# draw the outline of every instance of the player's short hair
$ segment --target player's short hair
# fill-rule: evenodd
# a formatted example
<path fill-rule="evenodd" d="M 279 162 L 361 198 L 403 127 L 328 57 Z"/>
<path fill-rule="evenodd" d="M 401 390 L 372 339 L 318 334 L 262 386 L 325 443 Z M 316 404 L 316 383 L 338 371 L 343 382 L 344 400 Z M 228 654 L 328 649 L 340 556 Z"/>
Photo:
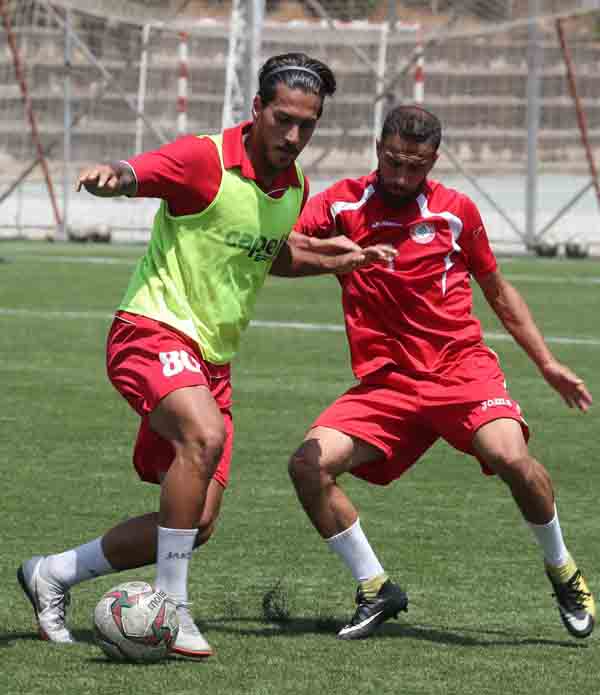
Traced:
<path fill-rule="evenodd" d="M 413 105 L 406 105 L 393 108 L 386 116 L 381 133 L 381 142 L 389 136 L 397 135 L 408 140 L 420 143 L 427 143 L 437 150 L 440 144 L 442 135 L 442 128 L 441 123 L 437 116 L 419 106 Z"/>
<path fill-rule="evenodd" d="M 320 117 L 325 97 L 333 95 L 336 90 L 336 80 L 332 71 L 326 64 L 303 53 L 297 52 L 275 55 L 268 59 L 260 69 L 258 79 L 259 83 L 258 94 L 265 106 L 275 98 L 278 83 L 282 83 L 292 89 L 299 89 L 307 93 L 312 93 L 321 96 L 321 108 L 318 113 Z"/>

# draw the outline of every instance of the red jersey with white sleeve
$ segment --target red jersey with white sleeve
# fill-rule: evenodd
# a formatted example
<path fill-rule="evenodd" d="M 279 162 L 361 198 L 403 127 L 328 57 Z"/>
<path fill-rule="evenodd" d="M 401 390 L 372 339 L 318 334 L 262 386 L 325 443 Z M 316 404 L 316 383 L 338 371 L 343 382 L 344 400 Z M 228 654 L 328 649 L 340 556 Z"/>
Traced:
<path fill-rule="evenodd" d="M 398 253 L 390 265 L 371 265 L 337 277 L 342 287 L 342 300 L 353 370 L 358 379 L 387 366 L 411 375 L 443 375 L 463 360 L 483 350 L 489 355 L 489 349 L 483 343 L 480 323 L 472 313 L 472 293 L 469 276 L 481 277 L 497 269 L 497 263 L 476 205 L 467 196 L 430 179 L 426 180 L 416 198 L 395 207 L 381 189 L 376 173 L 367 176 L 340 181 L 309 200 L 295 227 L 296 232 L 323 238 L 343 233 L 362 247 L 380 243 L 391 244 Z"/>

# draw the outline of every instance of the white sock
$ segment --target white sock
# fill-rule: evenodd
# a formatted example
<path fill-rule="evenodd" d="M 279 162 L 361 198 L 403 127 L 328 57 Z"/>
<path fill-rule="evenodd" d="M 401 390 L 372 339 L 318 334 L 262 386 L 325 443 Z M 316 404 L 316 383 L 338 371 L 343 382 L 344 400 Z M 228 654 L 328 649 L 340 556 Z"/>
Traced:
<path fill-rule="evenodd" d="M 349 528 L 327 539 L 327 544 L 343 561 L 349 569 L 357 582 L 362 582 L 382 574 L 384 570 L 371 547 L 361 527 L 359 518 Z"/>
<path fill-rule="evenodd" d="M 187 601 L 188 596 L 187 589 L 187 576 L 194 543 L 198 529 L 174 529 L 158 526 L 157 571 L 155 585 L 157 589 L 161 589 L 174 598 L 178 603 Z"/>
<path fill-rule="evenodd" d="M 535 524 L 528 522 L 538 542 L 543 549 L 544 557 L 547 563 L 553 566 L 560 566 L 566 563 L 569 557 L 569 553 L 564 542 L 557 512 L 555 505 L 554 507 L 554 516 L 550 522 L 542 525 Z"/>
<path fill-rule="evenodd" d="M 105 556 L 101 544 L 101 537 L 92 541 L 61 553 L 47 556 L 40 568 L 44 576 L 51 582 L 63 587 L 68 588 L 83 581 L 115 572 Z"/>

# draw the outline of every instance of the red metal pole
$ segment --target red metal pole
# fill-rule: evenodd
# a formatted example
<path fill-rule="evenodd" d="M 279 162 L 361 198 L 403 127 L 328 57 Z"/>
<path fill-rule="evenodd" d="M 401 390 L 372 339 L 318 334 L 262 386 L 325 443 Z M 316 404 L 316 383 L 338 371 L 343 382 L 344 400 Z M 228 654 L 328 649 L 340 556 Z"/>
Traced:
<path fill-rule="evenodd" d="M 413 95 L 414 93 L 414 102 L 417 104 L 424 104 L 424 56 L 423 33 L 421 25 L 418 25 L 416 32 L 416 54 L 417 56 L 415 65 Z"/>
<path fill-rule="evenodd" d="M 595 189 L 598 205 L 600 210 L 600 184 L 591 146 L 589 141 L 586 116 L 578 93 L 570 51 L 565 38 L 562 19 L 556 19 L 556 27 L 565 65 L 567 70 L 567 76 L 570 93 L 574 101 L 582 143 L 584 147 L 588 163 L 591 178 Z"/>
<path fill-rule="evenodd" d="M 5 0 L 0 0 L 0 11 L 7 36 L 8 42 L 12 55 L 15 71 L 20 88 L 26 113 L 30 124 L 31 132 L 31 136 L 38 153 L 38 159 L 42 167 L 57 226 L 60 227 L 62 222 L 49 170 L 39 135 L 36 120 L 28 90 L 27 83 L 22 67 L 13 31 L 11 26 L 10 17 Z"/>
<path fill-rule="evenodd" d="M 177 108 L 178 116 L 177 123 L 179 136 L 187 134 L 188 89 L 189 75 L 188 44 L 188 36 L 187 32 L 181 31 L 179 35 L 178 55 L 179 53 L 178 76 L 178 89 Z"/>

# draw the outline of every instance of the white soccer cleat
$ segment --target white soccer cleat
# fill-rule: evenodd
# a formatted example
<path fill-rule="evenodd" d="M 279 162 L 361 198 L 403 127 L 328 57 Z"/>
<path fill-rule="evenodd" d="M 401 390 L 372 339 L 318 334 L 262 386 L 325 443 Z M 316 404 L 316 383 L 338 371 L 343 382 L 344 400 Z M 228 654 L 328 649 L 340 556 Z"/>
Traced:
<path fill-rule="evenodd" d="M 65 624 L 66 611 L 70 603 L 70 593 L 49 582 L 40 575 L 40 567 L 44 556 L 34 556 L 22 564 L 17 571 L 17 578 L 23 591 L 33 606 L 39 629 L 39 634 L 41 639 L 58 643 L 74 643 L 75 641 Z"/>
<path fill-rule="evenodd" d="M 177 614 L 179 621 L 179 630 L 173 647 L 171 653 L 176 656 L 191 659 L 203 659 L 213 655 L 213 650 L 200 631 L 194 621 L 192 616 L 189 611 L 190 603 L 180 603 L 177 607 Z"/>

